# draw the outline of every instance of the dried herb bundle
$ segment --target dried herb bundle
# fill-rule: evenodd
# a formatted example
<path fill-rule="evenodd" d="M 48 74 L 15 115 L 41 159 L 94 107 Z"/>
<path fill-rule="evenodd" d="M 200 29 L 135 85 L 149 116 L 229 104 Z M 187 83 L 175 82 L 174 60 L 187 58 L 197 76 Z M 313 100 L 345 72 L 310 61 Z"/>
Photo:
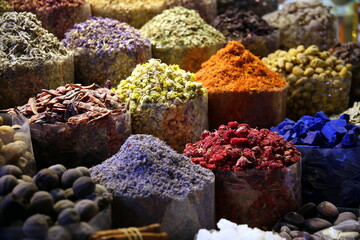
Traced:
<path fill-rule="evenodd" d="M 7 12 L 0 16 L 0 79 L 1 83 L 0 94 L 0 108 L 7 108 L 26 103 L 27 99 L 37 93 L 42 89 L 55 88 L 63 84 L 72 83 L 74 78 L 74 73 L 73 56 L 58 40 L 55 36 L 43 28 L 34 14 L 25 12 L 18 13 L 16 12 Z"/>

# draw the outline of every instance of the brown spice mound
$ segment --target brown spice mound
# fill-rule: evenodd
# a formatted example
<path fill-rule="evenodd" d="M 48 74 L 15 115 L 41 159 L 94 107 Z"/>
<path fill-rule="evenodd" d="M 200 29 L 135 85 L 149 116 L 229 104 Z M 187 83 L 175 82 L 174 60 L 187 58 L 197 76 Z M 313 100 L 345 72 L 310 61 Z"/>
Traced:
<path fill-rule="evenodd" d="M 260 59 L 244 48 L 242 44 L 236 41 L 230 41 L 225 48 L 220 50 L 207 61 L 202 64 L 202 68 L 196 73 L 196 81 L 201 82 L 206 89 L 210 92 L 231 92 L 254 91 L 265 91 L 286 86 L 286 80 L 284 79 L 278 74 L 269 69 Z"/>

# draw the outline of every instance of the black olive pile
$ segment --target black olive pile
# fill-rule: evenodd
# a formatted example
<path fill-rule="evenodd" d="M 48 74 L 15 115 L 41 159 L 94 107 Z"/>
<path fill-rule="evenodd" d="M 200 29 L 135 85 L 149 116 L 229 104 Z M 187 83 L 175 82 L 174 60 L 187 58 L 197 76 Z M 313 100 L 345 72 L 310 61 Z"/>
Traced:
<path fill-rule="evenodd" d="M 23 174 L 19 167 L 12 165 L 6 165 L 0 168 L 0 226 L 5 226 L 5 228 L 0 227 L 0 239 L 20 239 L 24 238 L 53 240 L 57 239 L 68 240 L 74 239 L 78 240 L 87 239 L 91 234 L 95 232 L 89 221 L 101 211 L 110 205 L 113 196 L 102 186 L 94 183 L 90 176 L 89 168 L 81 167 L 66 169 L 63 165 L 57 164 L 45 169 L 40 170 L 33 178 Z M 22 231 L 11 232 L 12 227 L 22 229 Z"/>

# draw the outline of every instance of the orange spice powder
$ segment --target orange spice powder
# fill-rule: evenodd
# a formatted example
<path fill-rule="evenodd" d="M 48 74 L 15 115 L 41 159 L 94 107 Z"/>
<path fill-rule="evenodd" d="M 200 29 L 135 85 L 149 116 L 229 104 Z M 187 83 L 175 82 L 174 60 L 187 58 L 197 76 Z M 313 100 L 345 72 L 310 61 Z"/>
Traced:
<path fill-rule="evenodd" d="M 236 41 L 230 41 L 225 48 L 221 49 L 207 61 L 202 64 L 202 68 L 195 74 L 196 81 L 201 82 L 206 89 L 210 92 L 232 92 L 255 91 L 264 91 L 283 87 L 287 85 L 286 80 L 282 78 L 280 74 L 274 72 L 265 65 L 260 59 L 244 48 L 242 44 Z"/>

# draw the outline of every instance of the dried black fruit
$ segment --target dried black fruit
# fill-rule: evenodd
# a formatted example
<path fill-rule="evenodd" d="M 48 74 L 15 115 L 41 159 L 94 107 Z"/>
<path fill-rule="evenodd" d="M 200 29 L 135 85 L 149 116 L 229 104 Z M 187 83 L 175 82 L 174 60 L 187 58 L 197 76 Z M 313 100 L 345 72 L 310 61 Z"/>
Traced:
<path fill-rule="evenodd" d="M 2 212 L 6 223 L 11 223 L 13 220 L 20 219 L 24 218 L 26 215 L 26 211 L 25 206 L 21 201 L 21 200 L 16 198 L 12 193 L 10 193 L 1 201 L 0 208 L 0 212 Z"/>
<path fill-rule="evenodd" d="M 42 169 L 35 175 L 34 180 L 35 184 L 38 186 L 40 190 L 44 190 L 49 191 L 59 186 L 59 178 L 55 171 L 54 171 L 50 169 Z"/>
<path fill-rule="evenodd" d="M 66 195 L 64 190 L 59 188 L 58 188 L 51 190 L 50 193 L 55 203 L 61 200 L 62 200 L 66 199 Z"/>
<path fill-rule="evenodd" d="M 71 201 L 66 199 L 65 200 L 61 200 L 56 203 L 55 202 L 54 209 L 55 213 L 58 214 L 64 210 L 64 209 L 69 208 L 74 208 L 75 204 Z"/>
<path fill-rule="evenodd" d="M 57 225 L 48 229 L 45 240 L 71 240 L 72 238 L 70 232 L 65 228 L 61 226 Z"/>
<path fill-rule="evenodd" d="M 30 201 L 30 208 L 32 212 L 37 213 L 51 214 L 53 210 L 53 206 L 54 202 L 52 197 L 49 192 L 43 191 L 37 191 L 32 197 Z"/>
<path fill-rule="evenodd" d="M 67 208 L 60 212 L 60 213 L 58 216 L 57 220 L 60 225 L 66 225 L 75 223 L 79 223 L 80 221 L 80 216 L 78 212 L 73 208 Z"/>
<path fill-rule="evenodd" d="M 73 184 L 73 189 L 74 193 L 78 198 L 82 198 L 87 195 L 93 193 L 95 189 L 95 184 L 91 178 L 87 176 L 85 176 L 78 178 Z"/>
<path fill-rule="evenodd" d="M 20 178 L 22 174 L 22 171 L 17 166 L 13 165 L 6 165 L 0 168 L 0 177 L 4 176 L 5 175 L 12 175 L 16 177 L 16 178 Z"/>
<path fill-rule="evenodd" d="M 61 178 L 61 182 L 63 186 L 67 188 L 72 187 L 73 183 L 79 178 L 83 176 L 81 172 L 79 170 L 75 169 L 68 169 L 68 170 L 64 172 Z"/>
<path fill-rule="evenodd" d="M 82 222 L 77 224 L 72 224 L 68 226 L 67 227 L 67 228 L 71 233 L 73 237 L 73 239 L 80 240 L 85 240 L 89 238 L 89 236 L 95 232 L 93 228 L 87 223 L 86 222 Z"/>
<path fill-rule="evenodd" d="M 81 218 L 82 221 L 88 221 L 97 214 L 98 214 L 99 210 L 99 209 L 98 205 L 94 202 L 90 200 L 86 199 L 85 199 L 83 200 L 82 200 L 77 203 L 76 204 L 74 208 L 79 214 Z"/>
<path fill-rule="evenodd" d="M 49 227 L 49 226 L 53 225 L 50 217 L 46 215 L 40 214 L 35 214 L 27 219 L 24 224 L 22 228 L 24 233 L 26 237 L 31 238 L 38 238 L 42 239 L 45 237 Z"/>
<path fill-rule="evenodd" d="M 0 195 L 5 195 L 13 190 L 13 189 L 18 183 L 16 178 L 12 175 L 5 175 L 0 178 Z"/>
<path fill-rule="evenodd" d="M 29 202 L 32 196 L 38 191 L 38 187 L 34 184 L 30 182 L 25 182 L 18 184 L 11 192 L 17 197 L 22 199 L 27 202 Z"/>
<path fill-rule="evenodd" d="M 81 166 L 79 167 L 74 168 L 78 170 L 84 175 L 82 176 L 86 176 L 90 177 L 90 172 L 88 168 L 86 167 Z"/>
<path fill-rule="evenodd" d="M 58 175 L 59 179 L 60 179 L 62 175 L 66 170 L 65 166 L 64 166 L 61 164 L 55 164 L 57 165 L 53 165 L 48 168 L 52 170 Z"/>

